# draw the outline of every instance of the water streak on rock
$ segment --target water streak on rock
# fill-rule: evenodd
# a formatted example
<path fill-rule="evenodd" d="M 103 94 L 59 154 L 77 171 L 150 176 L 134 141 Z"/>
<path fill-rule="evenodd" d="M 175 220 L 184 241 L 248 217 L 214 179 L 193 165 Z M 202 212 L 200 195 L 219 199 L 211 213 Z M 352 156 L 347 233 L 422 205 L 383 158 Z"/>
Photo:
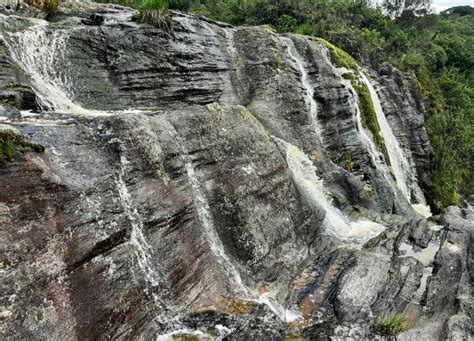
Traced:
<path fill-rule="evenodd" d="M 396 181 L 398 187 L 408 201 L 412 203 L 412 195 L 417 203 L 423 205 L 427 204 L 422 191 L 418 184 L 416 177 L 416 171 L 414 171 L 405 153 L 401 147 L 388 122 L 379 98 L 371 82 L 363 72 L 359 72 L 362 79 L 368 87 L 382 135 L 384 139 L 384 143 L 387 150 L 391 165 Z M 416 208 L 417 212 L 422 212 L 420 209 Z"/>

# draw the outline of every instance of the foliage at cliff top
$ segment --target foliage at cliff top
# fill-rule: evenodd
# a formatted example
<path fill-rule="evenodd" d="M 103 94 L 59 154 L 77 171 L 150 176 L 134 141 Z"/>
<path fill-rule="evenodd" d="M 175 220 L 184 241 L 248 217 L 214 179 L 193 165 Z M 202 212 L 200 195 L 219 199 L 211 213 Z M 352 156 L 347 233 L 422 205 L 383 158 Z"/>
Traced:
<path fill-rule="evenodd" d="M 388 62 L 414 77 L 416 85 L 426 99 L 427 107 L 425 118 L 434 151 L 432 166 L 432 173 L 436 194 L 443 205 L 457 204 L 462 196 L 474 193 L 474 86 L 474 9 L 468 6 L 455 7 L 439 14 L 430 14 L 424 8 L 422 12 L 409 9 L 392 13 L 397 17 L 384 15 L 381 10 L 370 5 L 370 0 L 279 0 L 167 0 L 167 8 L 190 12 L 236 25 L 270 25 L 280 32 L 292 32 L 322 38 L 318 41 L 330 49 L 333 62 L 350 68 L 354 66 L 351 56 L 360 63 L 377 69 L 381 64 Z M 101 0 L 107 2 L 121 3 L 139 8 L 143 2 L 139 0 Z"/>

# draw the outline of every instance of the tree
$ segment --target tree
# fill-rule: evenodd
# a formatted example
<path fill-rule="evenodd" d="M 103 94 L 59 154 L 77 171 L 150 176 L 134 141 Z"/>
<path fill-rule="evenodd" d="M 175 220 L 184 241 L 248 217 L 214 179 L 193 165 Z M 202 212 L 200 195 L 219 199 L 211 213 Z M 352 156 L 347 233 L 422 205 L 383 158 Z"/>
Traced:
<path fill-rule="evenodd" d="M 383 0 L 382 5 L 384 12 L 392 18 L 400 17 L 403 14 L 407 15 L 411 14 L 417 16 L 426 14 L 430 12 L 432 0 Z"/>

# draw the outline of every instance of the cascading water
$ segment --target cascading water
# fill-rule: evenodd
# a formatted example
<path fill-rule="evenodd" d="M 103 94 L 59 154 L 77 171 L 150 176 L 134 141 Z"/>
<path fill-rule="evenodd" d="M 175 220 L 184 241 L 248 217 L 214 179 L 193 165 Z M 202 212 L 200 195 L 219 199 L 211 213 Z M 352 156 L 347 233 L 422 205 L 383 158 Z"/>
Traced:
<path fill-rule="evenodd" d="M 331 202 L 327 197 L 327 191 L 325 190 L 323 181 L 315 174 L 315 167 L 305 154 L 296 147 L 282 140 L 276 139 L 287 147 L 287 162 L 292 173 L 299 191 L 305 196 L 309 204 L 321 208 L 325 211 L 326 215 L 323 223 L 325 227 L 326 233 L 342 240 L 349 240 L 362 243 L 382 232 L 385 228 L 384 226 L 367 220 L 361 220 L 354 222 L 349 222 L 342 212 L 333 206 Z M 291 63 L 298 69 L 301 75 L 301 82 L 305 90 L 310 116 L 315 132 L 320 138 L 322 144 L 322 133 L 317 118 L 317 104 L 314 98 L 314 90 L 311 84 L 302 58 L 291 39 L 286 37 L 281 37 L 281 39 L 286 46 L 291 59 Z M 365 139 L 367 143 L 373 145 L 370 149 L 372 157 L 376 160 L 375 146 L 369 137 L 365 134 Z"/>
<path fill-rule="evenodd" d="M 185 163 L 185 168 L 195 199 L 195 203 L 199 218 L 204 229 L 212 252 L 216 257 L 218 262 L 226 273 L 227 276 L 237 294 L 241 295 L 243 299 L 265 305 L 283 322 L 290 322 L 302 318 L 297 312 L 287 309 L 276 300 L 270 292 L 257 296 L 245 285 L 238 271 L 226 253 L 222 242 L 217 234 L 210 211 L 210 207 L 197 176 L 196 175 L 194 166 L 189 154 L 184 147 L 185 145 L 174 128 L 171 133 L 182 149 L 182 153 L 181 157 Z"/>
<path fill-rule="evenodd" d="M 72 82 L 68 79 L 67 70 L 71 66 L 67 59 L 67 43 L 75 28 L 65 28 L 50 30 L 48 22 L 44 20 L 30 19 L 32 25 L 25 29 L 11 33 L 6 32 L 1 36 L 13 60 L 30 78 L 41 107 L 44 111 L 81 115 L 102 116 L 112 114 L 102 111 L 86 109 L 74 102 L 74 97 L 72 89 Z M 2 15 L 1 19 L 8 24 L 8 17 Z"/>
<path fill-rule="evenodd" d="M 124 178 L 129 162 L 122 154 L 120 161 L 120 172 L 116 181 L 117 190 L 119 195 L 121 205 L 132 227 L 130 239 L 130 242 L 133 247 L 134 251 L 139 267 L 145 276 L 147 287 L 151 285 L 151 289 L 155 288 L 162 284 L 161 277 L 152 261 L 151 247 L 146 240 L 143 231 L 143 222 L 137 210 L 133 204 L 132 198 L 125 183 Z M 159 298 L 153 293 L 155 304 L 159 305 Z"/>
<path fill-rule="evenodd" d="M 310 118 L 314 129 L 317 134 L 320 138 L 322 143 L 322 134 L 321 129 L 318 123 L 317 114 L 317 104 L 314 98 L 314 90 L 309 81 L 308 73 L 307 72 L 303 60 L 297 50 L 295 46 L 293 41 L 289 38 L 285 37 L 280 37 L 286 46 L 289 54 L 291 58 L 291 62 L 296 69 L 298 69 L 301 75 L 301 82 L 306 92 L 306 96 L 305 96 L 309 110 Z"/>
<path fill-rule="evenodd" d="M 67 50 L 67 43 L 71 30 L 64 29 L 52 31 L 48 31 L 48 21 L 37 20 L 32 26 L 24 30 L 18 32 L 6 34 L 5 40 L 12 57 L 17 64 L 30 76 L 41 106 L 44 110 L 48 110 L 62 112 L 81 112 L 83 109 L 72 101 L 73 97 L 69 88 L 69 83 L 64 72 L 62 74 L 58 71 L 67 69 L 67 63 L 65 54 Z"/>
<path fill-rule="evenodd" d="M 239 273 L 225 252 L 222 242 L 216 232 L 215 227 L 210 212 L 210 208 L 206 197 L 196 176 L 194 167 L 191 160 L 189 158 L 187 152 L 185 158 L 188 158 L 186 161 L 185 167 L 187 174 L 195 199 L 195 203 L 201 223 L 204 228 L 210 248 L 221 266 L 226 272 L 226 274 L 238 293 L 244 295 L 244 297 L 249 296 L 249 290 L 245 285 Z"/>
<path fill-rule="evenodd" d="M 296 185 L 299 191 L 311 207 L 315 209 L 322 208 L 326 213 L 323 223 L 326 233 L 340 240 L 362 244 L 384 231 L 385 227 L 377 223 L 367 220 L 359 220 L 350 222 L 339 209 L 336 208 L 328 197 L 328 191 L 325 189 L 323 181 L 316 175 L 316 168 L 306 155 L 295 146 L 275 137 L 275 139 L 280 143 L 286 147 L 286 159 Z"/>
<path fill-rule="evenodd" d="M 410 163 L 394 134 L 388 122 L 384 112 L 378 95 L 370 81 L 364 73 L 360 71 L 360 76 L 369 89 L 370 94 L 384 141 L 396 181 L 398 187 L 408 201 L 411 202 L 412 193 L 419 205 L 414 208 L 419 212 L 418 206 L 426 206 L 426 201 L 422 192 L 422 191 L 417 182 L 416 175 L 413 171 Z"/>

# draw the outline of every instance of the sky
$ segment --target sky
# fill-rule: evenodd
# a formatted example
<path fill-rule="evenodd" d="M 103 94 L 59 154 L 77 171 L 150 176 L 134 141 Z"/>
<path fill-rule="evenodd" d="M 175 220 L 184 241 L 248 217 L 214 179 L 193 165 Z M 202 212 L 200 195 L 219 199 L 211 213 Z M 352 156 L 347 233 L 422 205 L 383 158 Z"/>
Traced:
<path fill-rule="evenodd" d="M 469 5 L 473 7 L 474 7 L 474 0 L 433 0 L 433 4 L 432 6 L 435 10 L 440 11 L 447 9 L 451 7 L 465 5 Z"/>

